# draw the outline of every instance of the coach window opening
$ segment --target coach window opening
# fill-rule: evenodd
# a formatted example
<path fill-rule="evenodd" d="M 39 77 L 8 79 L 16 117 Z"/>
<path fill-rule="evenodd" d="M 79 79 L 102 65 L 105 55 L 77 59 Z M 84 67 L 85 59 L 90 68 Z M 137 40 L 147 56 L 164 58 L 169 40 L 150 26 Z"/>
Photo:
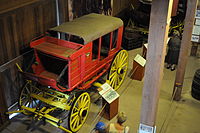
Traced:
<path fill-rule="evenodd" d="M 100 54 L 100 58 L 101 60 L 107 57 L 109 53 L 110 49 L 110 44 L 111 40 L 110 42 L 111 37 L 111 33 L 109 33 L 107 34 L 103 36 L 102 36 L 101 40 L 102 38 L 101 45 Z"/>
<path fill-rule="evenodd" d="M 100 38 L 97 39 L 92 42 L 92 60 L 94 60 L 98 59 L 99 51 Z"/>
<path fill-rule="evenodd" d="M 112 40 L 111 45 L 111 50 L 116 48 L 117 44 L 118 30 L 117 28 L 114 32 L 113 30 L 111 37 L 112 37 L 111 40 Z"/>

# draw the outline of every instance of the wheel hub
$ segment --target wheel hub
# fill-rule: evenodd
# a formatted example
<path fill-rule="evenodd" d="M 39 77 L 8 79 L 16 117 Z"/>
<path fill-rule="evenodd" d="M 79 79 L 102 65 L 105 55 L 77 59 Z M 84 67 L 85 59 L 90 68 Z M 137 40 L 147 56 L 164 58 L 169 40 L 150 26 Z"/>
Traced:
<path fill-rule="evenodd" d="M 88 111 L 83 109 L 81 109 L 79 113 L 79 116 L 82 117 L 86 117 Z"/>
<path fill-rule="evenodd" d="M 118 68 L 117 72 L 119 75 L 124 73 L 124 70 L 122 68 Z"/>

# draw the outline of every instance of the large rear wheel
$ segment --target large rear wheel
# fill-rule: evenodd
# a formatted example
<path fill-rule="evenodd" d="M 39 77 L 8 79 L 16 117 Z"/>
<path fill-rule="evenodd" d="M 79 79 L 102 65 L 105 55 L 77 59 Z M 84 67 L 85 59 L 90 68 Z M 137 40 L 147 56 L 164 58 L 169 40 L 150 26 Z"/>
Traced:
<path fill-rule="evenodd" d="M 22 105 L 23 106 L 31 108 L 36 108 L 40 106 L 40 102 L 36 99 L 35 99 L 30 96 L 33 93 L 38 94 L 41 92 L 35 87 L 37 86 L 33 85 L 33 82 L 29 80 L 27 80 L 25 84 L 22 88 L 20 92 L 18 104 L 20 109 L 22 109 Z M 26 115 L 30 115 L 33 113 L 26 111 L 22 112 Z"/>
<path fill-rule="evenodd" d="M 69 117 L 69 129 L 73 132 L 77 132 L 82 126 L 85 122 L 88 115 L 89 110 L 90 106 L 90 95 L 86 92 L 84 92 L 80 94 L 75 100 L 70 110 Z"/>
<path fill-rule="evenodd" d="M 112 62 L 108 75 L 108 79 L 110 82 L 110 84 L 113 88 L 115 90 L 119 89 L 119 88 L 124 80 L 125 77 L 127 72 L 128 66 L 128 52 L 126 50 L 122 50 L 118 52 L 115 57 L 113 61 Z"/>

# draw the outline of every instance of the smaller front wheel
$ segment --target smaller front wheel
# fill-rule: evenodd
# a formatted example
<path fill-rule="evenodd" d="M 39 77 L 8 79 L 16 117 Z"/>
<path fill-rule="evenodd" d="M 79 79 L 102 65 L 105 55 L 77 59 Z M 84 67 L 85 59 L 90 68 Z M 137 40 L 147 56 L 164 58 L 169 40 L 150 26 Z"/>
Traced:
<path fill-rule="evenodd" d="M 77 132 L 82 126 L 85 122 L 88 115 L 89 110 L 90 106 L 90 95 L 86 92 L 84 92 L 80 94 L 75 100 L 70 110 L 69 117 L 69 129 L 73 132 Z"/>
<path fill-rule="evenodd" d="M 120 89 L 119 88 L 124 80 L 125 77 L 127 72 L 128 66 L 128 52 L 126 50 L 122 50 L 118 52 L 114 58 L 114 60 L 113 60 L 111 65 L 110 68 L 108 75 L 108 79 L 110 82 L 110 84 L 114 90 Z"/>

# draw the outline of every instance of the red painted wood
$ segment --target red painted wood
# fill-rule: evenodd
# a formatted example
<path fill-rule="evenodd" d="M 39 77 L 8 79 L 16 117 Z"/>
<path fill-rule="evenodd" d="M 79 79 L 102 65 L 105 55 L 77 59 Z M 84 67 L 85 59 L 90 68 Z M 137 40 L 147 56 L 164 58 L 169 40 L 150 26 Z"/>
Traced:
<path fill-rule="evenodd" d="M 171 16 L 176 16 L 177 14 L 177 12 L 179 0 L 173 0 L 172 14 Z"/>
<path fill-rule="evenodd" d="M 98 57 L 96 60 L 92 60 L 92 47 L 93 43 L 91 42 L 85 45 L 75 43 L 47 36 L 45 36 L 41 38 L 35 40 L 30 43 L 30 46 L 35 49 L 35 51 L 36 61 L 40 64 L 38 65 L 34 65 L 32 66 L 35 73 L 36 74 L 28 74 L 29 78 L 32 78 L 31 77 L 39 82 L 44 85 L 50 86 L 62 92 L 69 91 L 71 91 L 76 88 L 82 89 L 86 89 L 90 87 L 92 83 L 98 79 L 101 76 L 109 69 L 111 61 L 112 61 L 116 53 L 120 50 L 121 46 L 123 27 L 120 27 L 118 30 L 117 46 L 113 49 L 109 51 L 108 56 L 103 59 L 100 60 L 100 55 L 101 45 L 102 41 L 100 36 L 99 42 L 99 46 Z M 39 58 L 37 52 L 37 50 L 41 51 L 47 54 L 66 60 L 68 63 L 68 88 L 65 88 L 58 85 L 56 80 L 57 80 L 58 75 L 56 75 L 52 73 L 46 71 L 42 64 L 42 63 Z M 112 41 L 112 35 L 111 33 L 110 44 L 111 45 Z M 112 33 L 113 31 L 109 32 Z"/>

